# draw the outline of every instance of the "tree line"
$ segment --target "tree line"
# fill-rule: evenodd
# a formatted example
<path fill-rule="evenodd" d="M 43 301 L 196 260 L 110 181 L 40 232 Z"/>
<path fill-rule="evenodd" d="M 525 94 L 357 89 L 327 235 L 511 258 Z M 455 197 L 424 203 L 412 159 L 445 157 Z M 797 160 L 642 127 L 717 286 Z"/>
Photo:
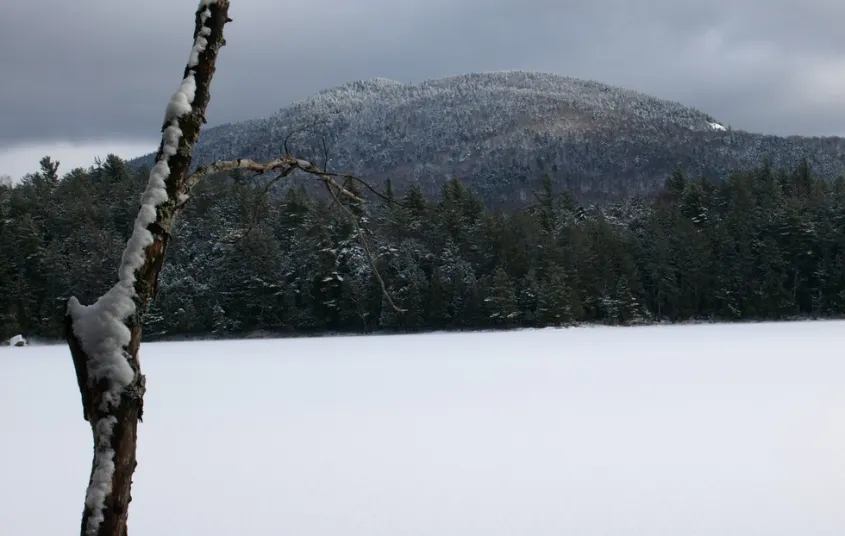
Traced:
<path fill-rule="evenodd" d="M 576 323 L 629 324 L 662 321 L 722 321 L 832 317 L 845 314 L 845 178 L 827 182 L 814 177 L 806 161 L 793 170 L 775 169 L 767 163 L 722 181 L 686 177 L 679 169 L 655 196 L 635 196 L 602 205 L 583 205 L 571 192 L 557 191 L 547 176 L 531 202 L 516 210 L 486 209 L 482 198 L 456 179 L 445 184 L 438 199 L 428 199 L 416 185 L 397 195 L 387 181 L 380 196 L 363 203 L 345 199 L 345 210 L 333 206 L 338 200 L 316 195 L 297 178 L 267 190 L 265 182 L 237 172 L 216 176 L 198 186 L 175 230 L 154 301 L 144 319 L 146 338 L 234 336 L 257 332 L 286 333 L 459 330 L 570 325 Z M 108 288 L 131 229 L 148 169 L 135 170 L 112 154 L 92 167 L 59 175 L 58 163 L 45 156 L 38 171 L 14 185 L 0 183 L 0 334 L 5 340 L 17 333 L 44 339 L 61 338 L 65 300 L 72 294 L 88 304 Z M 349 190 L 366 197 L 367 189 L 348 182 Z"/>

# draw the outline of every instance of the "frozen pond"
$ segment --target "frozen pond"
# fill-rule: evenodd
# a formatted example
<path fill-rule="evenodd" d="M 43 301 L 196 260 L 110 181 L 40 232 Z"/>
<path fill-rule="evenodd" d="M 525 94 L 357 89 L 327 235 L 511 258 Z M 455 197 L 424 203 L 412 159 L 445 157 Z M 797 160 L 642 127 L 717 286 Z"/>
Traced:
<path fill-rule="evenodd" d="M 238 535 L 343 536 L 542 536 L 843 536 L 845 523 L 845 322 L 807 322 L 783 324 L 548 330 L 502 333 L 143 344 L 142 359 L 148 387 L 129 526 L 132 536 Z M 77 535 L 90 466 L 91 438 L 82 411 L 70 357 L 64 346 L 0 347 L 0 533 L 18 536 Z"/>

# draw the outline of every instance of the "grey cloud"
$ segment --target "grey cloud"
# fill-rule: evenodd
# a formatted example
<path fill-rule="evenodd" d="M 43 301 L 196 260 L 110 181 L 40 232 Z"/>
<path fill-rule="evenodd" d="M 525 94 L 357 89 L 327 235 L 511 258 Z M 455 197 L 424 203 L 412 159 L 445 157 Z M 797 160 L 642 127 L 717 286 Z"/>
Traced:
<path fill-rule="evenodd" d="M 234 0 L 231 12 L 234 22 L 227 29 L 228 46 L 222 51 L 208 114 L 214 125 L 269 114 L 280 107 L 319 90 L 356 79 L 380 76 L 408 82 L 474 71 L 529 69 L 598 80 L 693 105 L 738 128 L 780 134 L 830 135 L 845 132 L 845 96 L 837 103 L 837 81 L 845 82 L 845 35 L 838 27 L 845 18 L 845 4 L 837 0 L 713 0 L 706 3 L 675 0 L 392 0 L 345 2 L 338 0 Z M 176 86 L 190 47 L 190 25 L 194 1 L 153 0 L 129 4 L 107 0 L 8 0 L 0 26 L 0 118 L 0 145 L 56 139 L 148 139 L 158 131 L 165 103 Z"/>

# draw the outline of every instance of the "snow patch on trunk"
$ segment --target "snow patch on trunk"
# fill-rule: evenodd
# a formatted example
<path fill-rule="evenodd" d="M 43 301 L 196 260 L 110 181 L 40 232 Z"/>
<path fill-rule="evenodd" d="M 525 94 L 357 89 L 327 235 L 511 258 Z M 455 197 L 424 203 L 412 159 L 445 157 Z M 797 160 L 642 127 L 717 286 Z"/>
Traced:
<path fill-rule="evenodd" d="M 97 421 L 96 428 L 99 434 L 99 440 L 95 450 L 95 462 L 90 484 L 87 490 L 85 503 L 87 507 L 91 509 L 92 513 L 88 520 L 86 531 L 88 535 L 96 535 L 100 525 L 104 519 L 105 498 L 112 492 L 112 477 L 115 468 L 114 459 L 115 453 L 110 444 L 112 433 L 117 420 L 113 415 Z"/>

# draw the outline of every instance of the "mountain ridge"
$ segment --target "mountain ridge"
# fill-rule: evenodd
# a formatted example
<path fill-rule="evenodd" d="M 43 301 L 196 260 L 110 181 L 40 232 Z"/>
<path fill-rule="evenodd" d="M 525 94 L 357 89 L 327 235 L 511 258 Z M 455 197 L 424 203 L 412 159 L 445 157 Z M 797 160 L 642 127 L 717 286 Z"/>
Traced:
<path fill-rule="evenodd" d="M 724 179 L 734 172 L 750 169 L 769 159 L 775 167 L 793 168 L 805 157 L 816 173 L 831 178 L 845 173 L 845 137 L 777 136 L 732 129 L 711 115 L 678 102 L 595 81 L 528 71 L 500 71 L 457 75 L 410 84 L 384 78 L 353 81 L 321 91 L 285 106 L 268 116 L 205 128 L 195 149 L 195 165 L 239 157 L 265 160 L 282 155 L 284 140 L 293 129 L 314 125 L 292 138 L 292 151 L 300 157 L 322 162 L 324 140 L 329 150 L 331 169 L 347 171 L 376 182 L 390 178 L 398 191 L 415 182 L 428 193 L 436 193 L 448 179 L 460 178 L 492 204 L 507 204 L 526 202 L 544 174 L 551 175 L 554 183 L 588 200 L 655 191 L 675 169 L 684 168 L 689 175 Z M 132 160 L 133 164 L 152 163 L 153 154 Z"/>

